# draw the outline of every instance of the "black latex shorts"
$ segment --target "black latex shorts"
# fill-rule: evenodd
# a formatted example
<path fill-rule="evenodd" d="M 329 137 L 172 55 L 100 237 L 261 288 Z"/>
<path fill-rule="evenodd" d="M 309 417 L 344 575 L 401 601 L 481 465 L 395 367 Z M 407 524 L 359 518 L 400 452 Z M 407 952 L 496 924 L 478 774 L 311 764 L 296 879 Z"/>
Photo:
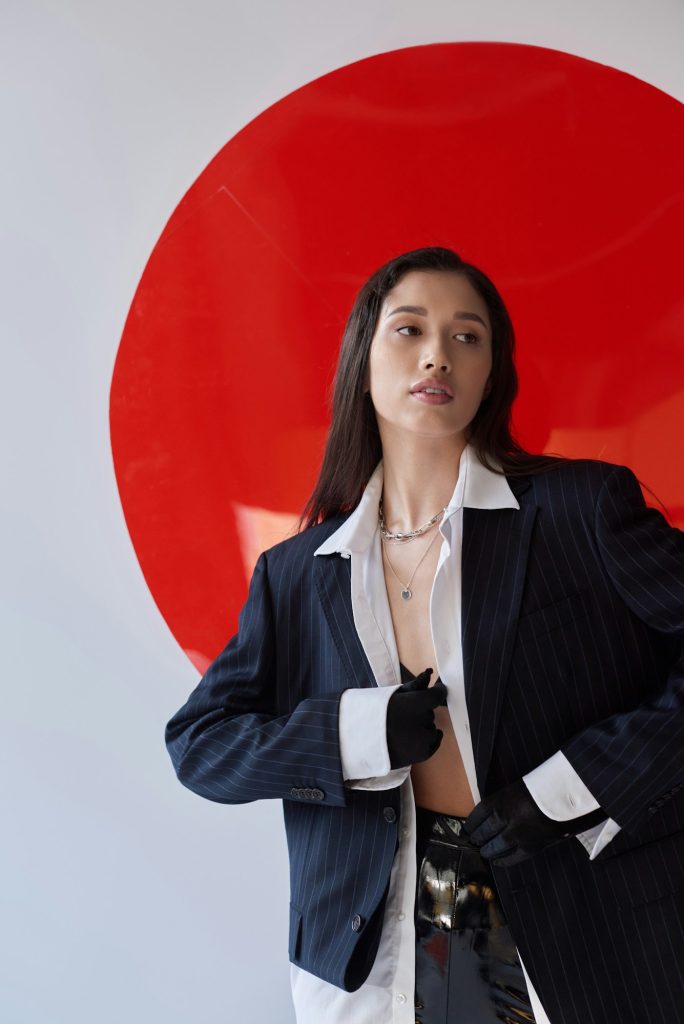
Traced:
<path fill-rule="evenodd" d="M 534 1019 L 520 960 L 506 921 L 489 865 L 460 829 L 465 818 L 440 814 L 417 807 L 417 881 L 415 906 L 416 958 L 415 1024 L 530 1024 Z"/>

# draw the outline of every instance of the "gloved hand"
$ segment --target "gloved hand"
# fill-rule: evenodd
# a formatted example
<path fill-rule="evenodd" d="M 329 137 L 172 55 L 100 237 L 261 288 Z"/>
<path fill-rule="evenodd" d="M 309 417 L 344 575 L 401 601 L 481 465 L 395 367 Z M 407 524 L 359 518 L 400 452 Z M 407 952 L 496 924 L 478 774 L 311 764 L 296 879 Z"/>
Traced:
<path fill-rule="evenodd" d="M 600 808 L 575 818 L 559 821 L 551 819 L 540 810 L 524 782 L 521 778 L 480 801 L 464 821 L 463 828 L 473 843 L 479 847 L 482 856 L 493 861 L 498 866 L 512 866 L 549 846 L 575 835 L 605 820 L 609 816 Z"/>
<path fill-rule="evenodd" d="M 447 704 L 447 690 L 440 678 L 433 687 L 428 687 L 432 667 L 428 668 L 419 675 L 403 684 L 392 694 L 387 706 L 386 729 L 391 768 L 397 768 L 429 759 L 438 748 L 443 737 L 443 732 L 435 727 L 434 709 L 438 706 Z"/>

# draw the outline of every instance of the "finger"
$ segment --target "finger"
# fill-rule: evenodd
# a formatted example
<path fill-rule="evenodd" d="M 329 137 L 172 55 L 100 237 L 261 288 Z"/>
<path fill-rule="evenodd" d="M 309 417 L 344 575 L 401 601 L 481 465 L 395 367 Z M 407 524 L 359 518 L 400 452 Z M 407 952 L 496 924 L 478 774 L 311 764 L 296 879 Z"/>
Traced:
<path fill-rule="evenodd" d="M 430 703 L 432 707 L 443 706 L 447 706 L 447 696 L 448 692 L 447 688 L 443 682 L 440 679 L 436 684 L 428 689 L 427 694 L 431 699 Z"/>
<path fill-rule="evenodd" d="M 440 745 L 442 741 L 443 737 L 443 730 L 436 730 L 436 737 L 430 749 L 429 756 L 430 757 L 436 752 Z"/>
<path fill-rule="evenodd" d="M 405 692 L 410 692 L 422 690 L 426 690 L 428 687 L 430 675 L 434 669 L 428 668 L 413 679 L 409 680 L 402 684 L 401 689 Z"/>
<path fill-rule="evenodd" d="M 488 859 L 502 857 L 514 854 L 518 849 L 517 844 L 512 843 L 501 835 L 499 835 L 480 846 L 480 855 Z"/>
<path fill-rule="evenodd" d="M 492 838 L 506 828 L 508 823 L 507 818 L 503 815 L 493 806 L 485 800 L 473 810 L 464 823 L 464 827 L 470 837 L 478 846 Z"/>
<path fill-rule="evenodd" d="M 463 827 L 467 834 L 471 835 L 492 812 L 490 807 L 485 803 L 481 801 L 475 807 L 466 818 L 463 823 Z"/>
<path fill-rule="evenodd" d="M 530 853 L 523 850 L 519 847 L 516 847 L 512 853 L 502 857 L 493 859 L 492 863 L 496 866 L 510 867 L 522 862 L 530 857 Z"/>
<path fill-rule="evenodd" d="M 469 837 L 476 845 L 481 846 L 502 832 L 506 824 L 494 810 L 477 828 L 469 830 Z"/>

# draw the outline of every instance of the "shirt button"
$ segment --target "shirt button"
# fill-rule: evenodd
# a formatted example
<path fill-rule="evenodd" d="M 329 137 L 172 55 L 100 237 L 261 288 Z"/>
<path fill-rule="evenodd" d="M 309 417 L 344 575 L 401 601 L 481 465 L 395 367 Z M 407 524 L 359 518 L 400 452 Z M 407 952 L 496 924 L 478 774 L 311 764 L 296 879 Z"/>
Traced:
<path fill-rule="evenodd" d="M 466 722 L 464 727 L 466 732 L 469 732 L 470 730 L 469 724 L 470 723 Z"/>
<path fill-rule="evenodd" d="M 406 916 L 404 912 L 399 912 L 397 916 L 398 918 L 398 920 L 402 921 L 404 920 Z"/>
<path fill-rule="evenodd" d="M 398 993 L 396 996 L 396 1001 L 401 1004 L 403 1004 L 407 1002 L 406 996 L 402 993 Z"/>
<path fill-rule="evenodd" d="M 410 831 L 408 826 L 404 826 L 401 830 L 401 834 L 404 838 L 408 837 Z"/>
<path fill-rule="evenodd" d="M 575 801 L 572 795 L 568 795 L 568 799 L 570 806 L 574 808 L 575 806 Z"/>

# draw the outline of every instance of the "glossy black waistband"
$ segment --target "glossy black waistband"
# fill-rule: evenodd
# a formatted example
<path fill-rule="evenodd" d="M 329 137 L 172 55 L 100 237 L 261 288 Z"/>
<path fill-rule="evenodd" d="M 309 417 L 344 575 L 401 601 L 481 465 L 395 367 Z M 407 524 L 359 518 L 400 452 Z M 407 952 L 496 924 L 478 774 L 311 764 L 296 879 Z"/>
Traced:
<path fill-rule="evenodd" d="M 458 847 L 478 848 L 470 841 L 462 826 L 467 817 L 449 815 L 418 806 L 416 806 L 416 814 L 417 836 L 418 842 L 423 844 L 434 841 Z"/>

